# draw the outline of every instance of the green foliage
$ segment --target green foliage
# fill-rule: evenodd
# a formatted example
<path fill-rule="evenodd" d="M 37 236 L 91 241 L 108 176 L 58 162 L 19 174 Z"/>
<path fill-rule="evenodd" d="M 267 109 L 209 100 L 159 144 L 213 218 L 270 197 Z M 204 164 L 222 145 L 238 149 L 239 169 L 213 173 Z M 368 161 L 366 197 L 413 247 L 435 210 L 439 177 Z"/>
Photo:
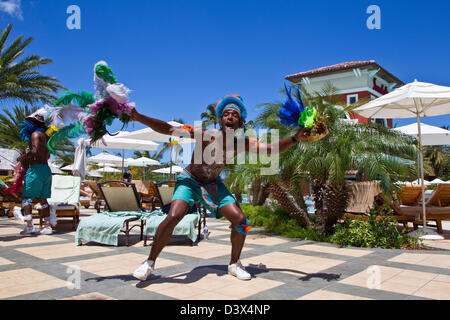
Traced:
<path fill-rule="evenodd" d="M 13 25 L 8 25 L 4 30 L 0 30 L 0 101 L 5 100 L 18 100 L 29 104 L 38 103 L 53 103 L 56 99 L 56 92 L 60 89 L 65 89 L 56 78 L 43 75 L 37 70 L 41 67 L 52 63 L 51 59 L 42 58 L 37 55 L 24 56 L 21 60 L 17 60 L 24 55 L 24 50 L 33 40 L 33 38 L 24 39 L 24 36 L 20 36 L 14 40 L 9 45 L 5 45 L 7 41 Z"/>
<path fill-rule="evenodd" d="M 316 231 L 311 228 L 303 228 L 299 225 L 297 220 L 293 219 L 290 215 L 279 206 L 269 207 L 271 206 L 262 206 L 242 205 L 241 207 L 244 213 L 249 220 L 250 225 L 256 227 L 263 227 L 267 233 L 268 232 L 281 235 L 282 236 L 290 238 L 295 238 L 306 239 L 316 241 L 328 241 L 328 237 L 321 233 Z"/>
<path fill-rule="evenodd" d="M 406 230 L 399 232 L 396 226 L 397 222 L 394 220 L 387 217 L 382 217 L 378 219 L 376 213 L 372 212 L 368 220 L 360 219 L 353 220 L 346 218 L 342 224 L 337 224 L 335 227 L 335 232 L 331 239 L 331 241 L 343 246 L 364 247 L 378 247 L 386 249 L 391 248 L 401 249 L 402 248 L 412 248 L 417 249 L 423 246 L 422 241 L 411 237 L 406 234 L 410 230 Z"/>
<path fill-rule="evenodd" d="M 205 112 L 201 113 L 202 125 L 205 128 L 212 124 L 214 124 L 214 128 L 216 128 L 218 124 L 220 119 L 216 116 L 215 107 L 215 105 L 213 104 L 209 104 L 211 105 L 208 105 Z"/>

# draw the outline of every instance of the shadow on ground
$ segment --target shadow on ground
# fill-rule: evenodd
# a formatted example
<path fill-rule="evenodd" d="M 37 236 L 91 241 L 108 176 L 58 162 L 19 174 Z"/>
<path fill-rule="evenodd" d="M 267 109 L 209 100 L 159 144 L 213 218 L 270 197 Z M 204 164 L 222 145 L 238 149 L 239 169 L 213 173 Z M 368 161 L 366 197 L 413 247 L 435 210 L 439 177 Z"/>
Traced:
<path fill-rule="evenodd" d="M 228 274 L 228 267 L 225 265 L 209 265 L 195 268 L 189 272 L 182 273 L 175 276 L 164 277 L 157 275 L 150 275 L 146 281 L 139 282 L 136 286 L 138 288 L 147 288 L 153 284 L 166 283 L 188 284 L 196 282 L 208 275 L 215 274 L 220 277 Z M 308 281 L 313 278 L 319 278 L 328 281 L 336 281 L 342 276 L 339 274 L 317 273 L 307 273 L 292 269 L 274 268 L 267 268 L 264 264 L 254 265 L 251 264 L 246 268 L 253 277 L 257 275 L 275 271 L 276 272 L 289 272 L 298 274 L 303 276 L 297 279 L 303 281 Z M 135 281 L 138 280 L 131 275 L 115 275 L 115 276 L 87 278 L 85 281 L 92 281 L 101 282 L 107 280 Z"/>

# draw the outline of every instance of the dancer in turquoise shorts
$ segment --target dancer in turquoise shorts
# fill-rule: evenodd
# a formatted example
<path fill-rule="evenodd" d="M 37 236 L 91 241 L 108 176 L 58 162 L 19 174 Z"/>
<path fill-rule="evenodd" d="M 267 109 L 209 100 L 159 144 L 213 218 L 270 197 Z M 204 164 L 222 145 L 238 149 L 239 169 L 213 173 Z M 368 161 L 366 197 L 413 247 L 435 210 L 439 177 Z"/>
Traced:
<path fill-rule="evenodd" d="M 46 133 L 45 117 L 46 113 L 45 109 L 41 109 L 26 118 L 21 125 L 20 135 L 23 140 L 29 142 L 29 146 L 26 152 L 18 158 L 26 172 L 22 195 L 23 200 L 22 205 L 22 210 L 24 218 L 27 224 L 21 235 L 32 235 L 36 233 L 32 220 L 32 204 L 34 198 L 41 206 L 44 218 L 44 223 L 43 227 L 38 233 L 48 235 L 53 233 L 50 215 L 50 208 L 47 199 L 51 197 L 51 190 L 52 174 L 48 165 L 48 161 L 50 154 L 47 148 L 47 143 L 48 137 Z"/>
<path fill-rule="evenodd" d="M 231 95 L 220 100 L 216 106 L 216 114 L 220 121 L 221 130 L 210 130 L 185 126 L 177 128 L 163 121 L 144 116 L 133 109 L 131 117 L 133 121 L 139 121 L 160 134 L 182 137 L 182 131 L 197 141 L 191 162 L 177 178 L 173 200 L 167 217 L 158 227 L 148 259 L 133 273 L 134 277 L 144 281 L 153 272 L 156 260 L 162 250 L 170 240 L 174 229 L 195 202 L 200 201 L 218 218 L 223 216 L 231 222 L 231 257 L 228 267 L 228 273 L 242 280 L 250 280 L 251 276 L 241 264 L 240 257 L 247 233 L 250 228 L 246 218 L 233 195 L 227 189 L 219 176 L 229 160 L 233 159 L 241 152 L 257 152 L 259 147 L 264 147 L 269 155 L 274 150 L 284 152 L 299 141 L 308 139 L 304 129 L 299 130 L 293 137 L 262 146 L 255 141 L 245 138 L 245 150 L 238 150 L 238 140 L 233 137 L 236 130 L 244 127 L 247 112 L 241 96 Z"/>

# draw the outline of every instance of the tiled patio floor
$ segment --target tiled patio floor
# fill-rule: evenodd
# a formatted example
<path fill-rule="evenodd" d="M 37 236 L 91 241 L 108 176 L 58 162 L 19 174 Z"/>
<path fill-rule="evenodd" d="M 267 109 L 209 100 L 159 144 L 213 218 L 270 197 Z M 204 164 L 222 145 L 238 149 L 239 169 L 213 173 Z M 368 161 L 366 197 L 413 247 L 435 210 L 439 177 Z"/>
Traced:
<path fill-rule="evenodd" d="M 348 248 L 339 248 L 332 244 L 283 238 L 260 233 L 254 229 L 249 234 L 242 255 L 242 263 L 253 276 L 252 280 L 243 282 L 227 274 L 227 266 L 231 249 L 228 222 L 209 218 L 207 222 L 211 234 L 209 240 L 202 240 L 192 248 L 186 238 L 176 237 L 163 251 L 157 262 L 154 274 L 145 283 L 132 278 L 132 272 L 148 255 L 150 247 L 144 247 L 137 234 L 132 236 L 130 248 L 124 245 L 125 241 L 121 238 L 119 247 L 105 246 L 92 243 L 79 247 L 74 244 L 74 232 L 69 225 L 62 225 L 52 236 L 23 237 L 18 234 L 23 226 L 13 219 L 2 217 L 0 221 L 0 299 L 111 300 L 129 300 L 133 299 L 158 300 L 180 299 L 185 300 L 336 300 L 361 300 L 450 299 L 450 251 L 443 250 L 429 251 L 418 251 Z M 92 214 L 93 210 L 83 210 L 82 217 Z"/>

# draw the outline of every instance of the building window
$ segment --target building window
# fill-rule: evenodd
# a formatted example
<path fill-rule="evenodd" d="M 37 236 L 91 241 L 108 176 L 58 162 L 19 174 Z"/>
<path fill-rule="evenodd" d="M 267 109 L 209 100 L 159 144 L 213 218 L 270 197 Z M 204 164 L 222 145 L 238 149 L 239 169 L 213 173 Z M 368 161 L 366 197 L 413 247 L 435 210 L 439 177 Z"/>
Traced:
<path fill-rule="evenodd" d="M 389 127 L 387 125 L 387 119 L 372 119 L 371 121 L 372 123 L 376 123 L 381 125 L 385 127 Z"/>
<path fill-rule="evenodd" d="M 348 106 L 358 101 L 358 94 L 351 94 L 353 95 L 348 95 L 347 98 L 347 106 Z"/>

